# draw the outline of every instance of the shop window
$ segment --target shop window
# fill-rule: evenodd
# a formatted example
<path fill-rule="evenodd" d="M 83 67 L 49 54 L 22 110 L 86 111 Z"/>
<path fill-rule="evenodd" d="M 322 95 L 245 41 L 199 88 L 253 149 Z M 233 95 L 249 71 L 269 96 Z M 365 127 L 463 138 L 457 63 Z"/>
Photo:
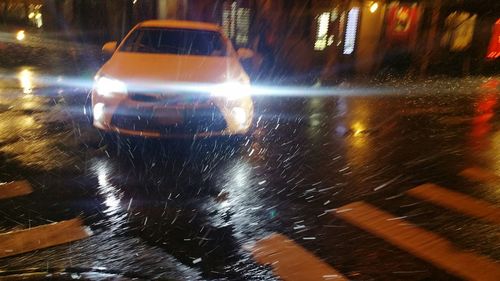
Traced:
<path fill-rule="evenodd" d="M 357 31 L 359 16 L 359 8 L 357 7 L 353 7 L 349 12 L 347 18 L 347 23 L 346 27 L 343 54 L 345 55 L 349 55 L 353 53 L 355 48 L 356 39 Z"/>
<path fill-rule="evenodd" d="M 222 26 L 224 31 L 229 38 L 238 46 L 247 45 L 249 40 L 250 10 L 250 8 L 246 7 L 239 1 L 226 1 L 223 6 L 222 19 Z"/>
<path fill-rule="evenodd" d="M 314 49 L 319 51 L 323 50 L 327 47 L 328 43 L 328 36 L 330 17 L 330 12 L 326 12 L 317 17 L 317 30 L 316 39 L 314 47 Z"/>
<path fill-rule="evenodd" d="M 466 50 L 470 47 L 472 40 L 474 32 L 477 15 L 466 12 L 457 11 L 448 15 L 445 21 L 445 30 L 441 39 L 441 46 L 452 51 L 462 51 Z"/>
<path fill-rule="evenodd" d="M 319 14 L 316 18 L 315 25 L 316 29 L 314 45 L 314 50 L 318 51 L 322 51 L 331 46 L 334 45 L 338 47 L 342 44 L 342 36 L 344 32 L 345 18 L 345 12 L 340 12 L 338 7 L 335 7 L 334 9 L 328 12 L 323 12 Z"/>

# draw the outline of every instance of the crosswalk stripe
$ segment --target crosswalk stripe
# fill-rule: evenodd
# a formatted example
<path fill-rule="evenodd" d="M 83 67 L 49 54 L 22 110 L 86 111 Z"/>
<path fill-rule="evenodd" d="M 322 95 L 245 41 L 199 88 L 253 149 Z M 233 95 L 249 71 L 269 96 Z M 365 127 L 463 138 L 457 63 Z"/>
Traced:
<path fill-rule="evenodd" d="M 420 228 L 402 219 L 398 219 L 387 213 L 369 204 L 362 202 L 355 202 L 337 209 L 335 214 L 346 221 L 382 238 L 396 246 L 449 272 L 459 277 L 469 280 L 495 281 L 500 279 L 500 264 L 486 257 L 480 256 L 470 252 L 461 251 L 448 241 L 441 237 L 433 233 Z"/>
<path fill-rule="evenodd" d="M 412 196 L 450 209 L 464 214 L 497 224 L 500 224 L 500 209 L 493 205 L 483 201 L 475 199 L 463 194 L 446 189 L 437 185 L 428 183 L 416 187 L 406 192 Z"/>
<path fill-rule="evenodd" d="M 500 182 L 500 176 L 493 172 L 477 167 L 469 167 L 460 172 L 460 175 L 470 180 L 489 183 L 490 182 Z"/>
<path fill-rule="evenodd" d="M 253 248 L 252 253 L 256 261 L 262 264 L 270 264 L 273 268 L 273 272 L 281 279 L 286 281 L 331 280 L 340 281 L 349 280 L 333 268 L 284 235 L 275 233 L 257 242 Z"/>
<path fill-rule="evenodd" d="M 0 199 L 7 199 L 11 198 L 25 195 L 29 194 L 33 192 L 33 190 L 29 182 L 24 180 L 20 181 L 16 181 L 7 183 L 0 184 Z"/>
<path fill-rule="evenodd" d="M 0 234 L 0 258 L 2 258 L 33 251 L 83 239 L 90 235 L 90 231 L 84 228 L 80 219 L 73 219 L 71 220 L 63 221 L 18 231 L 14 231 Z"/>

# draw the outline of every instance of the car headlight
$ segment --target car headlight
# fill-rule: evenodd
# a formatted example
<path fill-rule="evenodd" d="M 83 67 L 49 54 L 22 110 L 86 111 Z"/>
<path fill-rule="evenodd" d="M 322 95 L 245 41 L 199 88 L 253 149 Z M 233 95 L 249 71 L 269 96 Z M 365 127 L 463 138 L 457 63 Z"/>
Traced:
<path fill-rule="evenodd" d="M 248 118 L 247 113 L 243 108 L 239 107 L 234 107 L 231 112 L 234 118 L 234 120 L 239 124 L 237 125 L 244 126 L 247 122 L 248 121 L 247 118 Z"/>
<path fill-rule="evenodd" d="M 105 105 L 102 103 L 97 103 L 93 108 L 93 115 L 95 120 L 102 120 L 104 116 Z"/>
<path fill-rule="evenodd" d="M 109 97 L 113 96 L 115 94 L 126 94 L 127 92 L 126 84 L 118 80 L 105 77 L 98 77 L 94 87 L 97 93 L 98 94 L 102 96 Z"/>
<path fill-rule="evenodd" d="M 211 95 L 217 97 L 223 97 L 232 100 L 238 99 L 245 96 L 250 96 L 251 94 L 251 86 L 248 84 L 246 84 L 238 82 L 227 82 L 222 84 L 214 86 L 214 87 L 211 92 Z"/>

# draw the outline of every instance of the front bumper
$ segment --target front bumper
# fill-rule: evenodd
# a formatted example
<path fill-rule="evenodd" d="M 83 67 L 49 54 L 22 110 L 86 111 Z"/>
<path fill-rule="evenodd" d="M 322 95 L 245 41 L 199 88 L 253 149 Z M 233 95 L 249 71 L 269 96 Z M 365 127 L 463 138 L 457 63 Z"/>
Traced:
<path fill-rule="evenodd" d="M 163 101 L 137 101 L 126 95 L 118 95 L 111 97 L 104 97 L 92 92 L 93 122 L 94 126 L 101 130 L 131 136 L 138 136 L 152 138 L 202 138 L 220 136 L 242 135 L 247 133 L 252 125 L 253 113 L 253 100 L 249 97 L 243 97 L 239 99 L 230 101 L 224 98 L 201 98 L 191 103 L 179 103 L 173 104 Z M 94 110 L 100 106 L 98 114 Z M 240 116 L 235 116 L 235 112 L 239 112 Z M 242 111 L 246 118 L 241 118 Z"/>

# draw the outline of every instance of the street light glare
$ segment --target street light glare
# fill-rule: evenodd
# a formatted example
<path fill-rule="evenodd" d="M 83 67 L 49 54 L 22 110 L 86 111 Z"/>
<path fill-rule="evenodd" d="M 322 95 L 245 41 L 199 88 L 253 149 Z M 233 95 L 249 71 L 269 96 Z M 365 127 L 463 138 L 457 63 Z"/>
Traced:
<path fill-rule="evenodd" d="M 16 35 L 16 39 L 19 41 L 21 41 L 25 39 L 25 31 L 23 30 L 21 30 L 17 32 Z"/>
<path fill-rule="evenodd" d="M 33 84 L 33 73 L 31 70 L 27 69 L 23 69 L 18 75 L 19 82 L 24 94 L 31 94 L 33 90 L 34 85 Z"/>
<path fill-rule="evenodd" d="M 370 7 L 370 11 L 371 13 L 375 13 L 377 11 L 378 7 L 379 6 L 377 2 L 374 2 Z"/>

